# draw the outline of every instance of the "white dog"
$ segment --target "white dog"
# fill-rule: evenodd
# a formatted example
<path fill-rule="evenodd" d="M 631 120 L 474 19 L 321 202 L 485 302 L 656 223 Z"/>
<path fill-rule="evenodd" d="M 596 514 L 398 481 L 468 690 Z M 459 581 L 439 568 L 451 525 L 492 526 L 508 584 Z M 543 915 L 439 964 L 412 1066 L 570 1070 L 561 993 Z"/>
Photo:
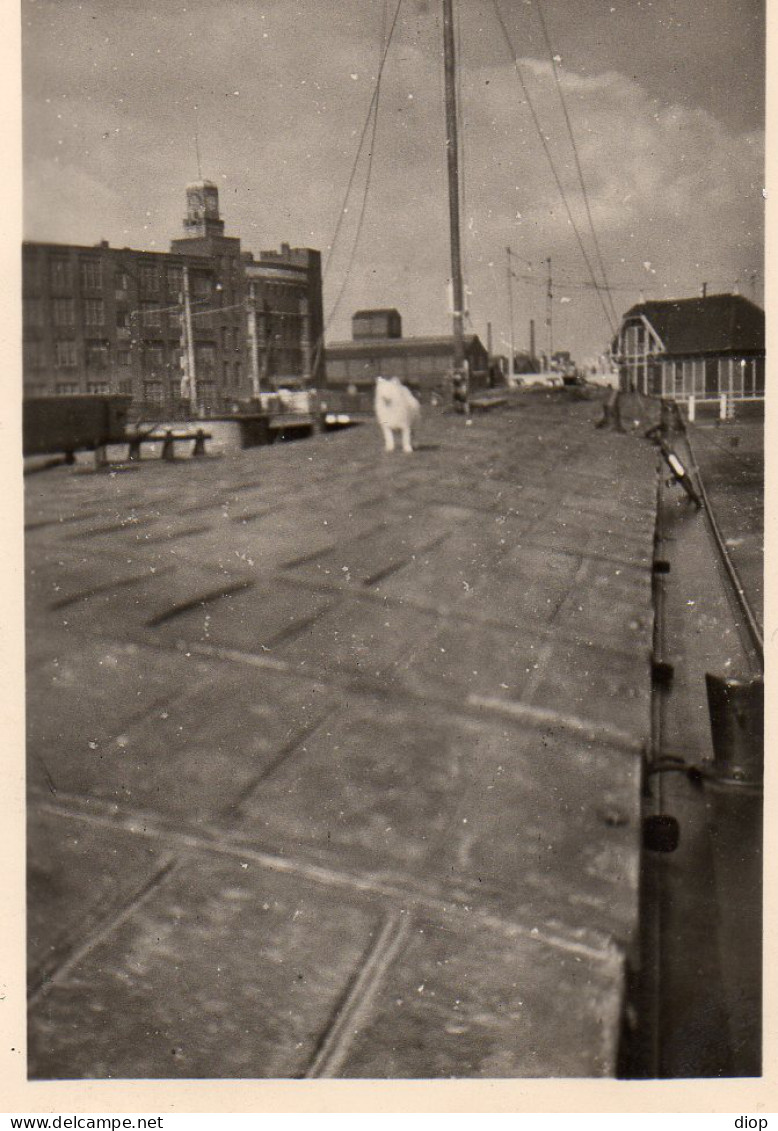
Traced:
<path fill-rule="evenodd" d="M 395 432 L 400 431 L 403 452 L 412 452 L 412 432 L 420 417 L 421 407 L 415 396 L 396 378 L 387 379 L 379 376 L 376 381 L 375 394 L 375 414 L 382 431 L 387 453 L 395 450 Z"/>

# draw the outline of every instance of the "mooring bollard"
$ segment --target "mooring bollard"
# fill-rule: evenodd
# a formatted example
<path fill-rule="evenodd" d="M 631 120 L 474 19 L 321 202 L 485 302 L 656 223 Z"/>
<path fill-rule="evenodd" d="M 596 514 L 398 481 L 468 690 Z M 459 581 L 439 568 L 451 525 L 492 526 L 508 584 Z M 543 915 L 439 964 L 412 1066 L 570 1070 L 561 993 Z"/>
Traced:
<path fill-rule="evenodd" d="M 758 787 L 762 785 L 764 758 L 764 685 L 761 677 L 744 680 L 705 673 L 714 757 L 712 776 L 722 784 Z"/>
<path fill-rule="evenodd" d="M 612 427 L 614 431 L 621 432 L 625 431 L 621 417 L 620 390 L 613 389 L 606 400 L 603 404 L 603 418 L 594 426 L 599 429 Z"/>
<path fill-rule="evenodd" d="M 206 453 L 205 448 L 205 435 L 203 429 L 199 428 L 196 433 L 194 446 L 192 454 L 193 458 L 205 457 Z"/>
<path fill-rule="evenodd" d="M 163 460 L 174 461 L 174 443 L 171 430 L 166 430 L 162 448 L 161 457 Z"/>
<path fill-rule="evenodd" d="M 611 394 L 603 403 L 603 418 L 594 426 L 598 429 L 610 427 L 612 420 Z"/>

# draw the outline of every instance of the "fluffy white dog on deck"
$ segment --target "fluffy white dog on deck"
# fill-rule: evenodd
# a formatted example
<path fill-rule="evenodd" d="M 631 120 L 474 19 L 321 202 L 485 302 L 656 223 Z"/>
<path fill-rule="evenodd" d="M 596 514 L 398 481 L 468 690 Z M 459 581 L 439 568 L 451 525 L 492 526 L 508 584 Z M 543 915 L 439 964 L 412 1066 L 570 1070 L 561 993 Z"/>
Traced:
<path fill-rule="evenodd" d="M 376 381 L 375 394 L 375 415 L 383 433 L 386 452 L 392 452 L 395 448 L 395 431 L 400 433 L 403 452 L 412 452 L 412 432 L 421 415 L 421 405 L 414 395 L 396 377 L 388 379 L 379 376 Z"/>

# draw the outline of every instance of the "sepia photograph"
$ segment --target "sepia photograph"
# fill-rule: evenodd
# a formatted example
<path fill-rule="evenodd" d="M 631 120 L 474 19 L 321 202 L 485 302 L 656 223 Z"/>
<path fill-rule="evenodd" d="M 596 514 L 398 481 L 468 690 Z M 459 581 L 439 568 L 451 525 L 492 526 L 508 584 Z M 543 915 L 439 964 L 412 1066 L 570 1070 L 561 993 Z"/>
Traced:
<path fill-rule="evenodd" d="M 759 1080 L 763 1072 L 763 937 L 765 252 L 766 0 L 20 0 L 23 184 L 19 393 L 23 466 L 27 1082 Z"/>

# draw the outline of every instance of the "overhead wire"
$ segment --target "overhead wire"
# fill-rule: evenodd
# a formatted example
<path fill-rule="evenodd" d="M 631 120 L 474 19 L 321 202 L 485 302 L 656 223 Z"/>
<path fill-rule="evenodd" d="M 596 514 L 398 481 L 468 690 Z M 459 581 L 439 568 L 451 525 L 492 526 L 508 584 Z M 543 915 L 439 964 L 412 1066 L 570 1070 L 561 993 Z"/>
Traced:
<path fill-rule="evenodd" d="M 398 0 L 395 17 L 390 30 L 389 38 L 383 46 L 382 56 L 377 75 L 374 97 L 371 101 L 372 113 L 372 128 L 368 154 L 368 159 L 360 211 L 349 257 L 344 274 L 343 280 L 324 327 L 325 332 L 331 325 L 349 281 L 365 217 L 372 172 L 373 161 L 375 152 L 380 96 L 380 88 L 383 71 L 383 65 L 391 38 L 393 34 L 402 1 Z M 382 42 L 385 37 L 385 8 L 382 29 Z"/>
<path fill-rule="evenodd" d="M 556 88 L 567 128 L 583 198 L 584 205 L 603 282 L 614 320 L 618 323 L 618 317 L 612 298 L 599 242 L 594 224 L 586 185 L 571 121 L 559 76 L 557 65 L 543 12 L 541 0 L 535 0 L 535 5 L 551 64 Z"/>
<path fill-rule="evenodd" d="M 348 202 L 356 175 L 365 140 L 379 95 L 381 82 L 386 59 L 402 4 L 402 0 L 398 0 L 390 30 L 384 46 L 372 95 L 361 133 L 360 138 L 337 222 L 323 270 L 323 278 L 325 278 L 331 264 L 335 247 L 338 239 L 347 210 Z"/>
<path fill-rule="evenodd" d="M 372 123 L 371 137 L 365 183 L 355 236 L 341 286 L 335 301 L 317 339 L 313 354 L 312 371 L 316 372 L 320 360 L 325 335 L 332 322 L 348 283 L 365 216 L 375 147 L 381 82 L 388 53 L 396 27 L 403 0 L 398 0 L 388 34 L 386 34 L 386 5 L 384 4 L 381 34 L 383 46 L 375 83 L 340 212 L 323 272 L 323 282 L 329 268 L 347 209 L 348 201 L 355 178 L 368 129 Z"/>
<path fill-rule="evenodd" d="M 602 306 L 605 317 L 612 333 L 616 331 L 616 324 L 604 299 L 589 257 L 571 209 L 547 141 L 539 121 L 538 116 L 523 77 L 517 56 L 508 32 L 497 0 L 492 0 L 497 19 L 514 65 L 514 69 L 519 82 L 534 125 L 541 142 L 546 157 L 590 277 Z"/>

